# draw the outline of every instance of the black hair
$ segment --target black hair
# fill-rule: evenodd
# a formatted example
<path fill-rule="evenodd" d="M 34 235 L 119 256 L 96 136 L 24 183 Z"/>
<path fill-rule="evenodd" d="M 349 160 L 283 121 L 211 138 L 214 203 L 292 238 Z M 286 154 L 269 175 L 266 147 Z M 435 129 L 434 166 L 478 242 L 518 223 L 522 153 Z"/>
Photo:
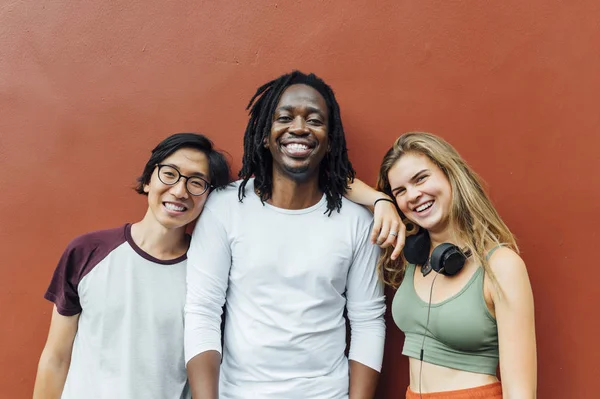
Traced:
<path fill-rule="evenodd" d="M 355 174 L 348 157 L 345 137 L 339 107 L 333 91 L 322 79 L 311 73 L 307 75 L 299 71 L 294 71 L 288 74 L 283 75 L 259 87 L 246 108 L 249 112 L 250 118 L 247 125 L 244 137 L 244 152 L 242 166 L 238 176 L 243 180 L 239 188 L 238 197 L 241 202 L 245 196 L 245 185 L 254 174 L 255 179 L 254 185 L 263 203 L 272 196 L 272 157 L 270 151 L 263 145 L 265 138 L 269 136 L 271 130 L 273 115 L 282 94 L 290 86 L 296 84 L 305 84 L 317 90 L 324 98 L 328 108 L 328 136 L 330 149 L 321 162 L 319 169 L 319 189 L 325 193 L 327 201 L 327 212 L 329 216 L 335 210 L 340 211 L 342 204 L 342 197 L 348 189 L 348 183 L 353 181 Z"/>
<path fill-rule="evenodd" d="M 198 150 L 204 153 L 208 159 L 209 165 L 209 178 L 212 189 L 219 189 L 228 185 L 231 180 L 231 174 L 229 165 L 223 153 L 215 149 L 212 141 L 203 135 L 194 133 L 177 133 L 168 137 L 162 141 L 153 149 L 150 157 L 143 170 L 142 174 L 137 180 L 137 184 L 135 189 L 139 194 L 148 195 L 144 191 L 144 185 L 149 184 L 153 172 L 157 164 L 161 163 L 165 159 L 177 151 L 184 148 L 189 148 Z"/>

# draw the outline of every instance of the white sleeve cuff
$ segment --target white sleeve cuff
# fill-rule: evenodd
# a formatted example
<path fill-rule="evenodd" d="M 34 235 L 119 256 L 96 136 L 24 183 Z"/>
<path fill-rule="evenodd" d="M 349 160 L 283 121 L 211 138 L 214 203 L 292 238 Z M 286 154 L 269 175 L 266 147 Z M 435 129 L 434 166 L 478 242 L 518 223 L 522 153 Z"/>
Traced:
<path fill-rule="evenodd" d="M 382 365 L 385 340 L 385 322 L 384 318 L 385 308 L 385 301 L 383 296 L 382 298 L 366 303 L 362 303 L 358 306 L 348 305 L 348 317 L 350 321 L 351 333 L 351 338 L 349 354 L 349 359 L 356 361 L 377 371 L 380 372 Z"/>

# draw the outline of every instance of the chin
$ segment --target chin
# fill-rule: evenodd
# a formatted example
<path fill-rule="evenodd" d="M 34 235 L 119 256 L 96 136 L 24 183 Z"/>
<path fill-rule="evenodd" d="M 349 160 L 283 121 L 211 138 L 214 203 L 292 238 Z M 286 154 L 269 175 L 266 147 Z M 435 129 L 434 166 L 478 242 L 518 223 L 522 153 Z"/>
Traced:
<path fill-rule="evenodd" d="M 438 217 L 433 217 L 435 218 L 430 217 L 429 218 L 422 220 L 417 220 L 413 221 L 413 223 L 429 231 L 435 230 L 435 229 L 440 227 L 442 224 Z"/>
<path fill-rule="evenodd" d="M 184 223 L 184 225 L 172 223 L 161 223 L 161 224 L 165 229 L 170 230 L 176 230 L 182 228 L 186 226 Z"/>
<path fill-rule="evenodd" d="M 428 230 L 428 231 L 433 232 L 438 232 L 442 231 L 446 229 L 448 225 L 448 219 L 440 219 L 440 220 L 429 222 L 431 223 L 425 223 L 427 224 L 426 228 L 425 226 L 422 226 Z"/>
<path fill-rule="evenodd" d="M 161 225 L 165 228 L 171 230 L 182 228 L 188 225 L 191 221 L 185 221 L 179 220 L 175 221 L 170 218 L 164 218 L 160 220 L 159 219 L 160 226 Z"/>
<path fill-rule="evenodd" d="M 296 181 L 302 182 L 307 181 L 315 175 L 314 170 L 310 168 L 310 165 L 298 165 L 300 166 L 283 165 L 283 171 L 292 179 Z"/>

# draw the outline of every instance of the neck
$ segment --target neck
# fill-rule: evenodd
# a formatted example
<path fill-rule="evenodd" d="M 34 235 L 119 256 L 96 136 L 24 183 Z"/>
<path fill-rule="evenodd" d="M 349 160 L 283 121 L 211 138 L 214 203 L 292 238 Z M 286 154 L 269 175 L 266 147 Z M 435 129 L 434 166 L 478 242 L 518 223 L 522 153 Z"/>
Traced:
<path fill-rule="evenodd" d="M 439 229 L 432 230 L 428 230 L 431 242 L 431 246 L 432 250 L 437 246 L 443 243 L 450 243 L 458 245 L 455 236 L 454 231 L 447 223 L 443 228 Z"/>
<path fill-rule="evenodd" d="M 134 241 L 143 251 L 158 259 L 165 260 L 174 259 L 187 253 L 188 243 L 185 233 L 186 227 L 184 226 L 172 229 L 167 228 L 158 223 L 152 214 L 149 208 L 144 218 L 131 226 L 131 234 Z"/>
<path fill-rule="evenodd" d="M 316 204 L 321 200 L 323 193 L 318 186 L 318 174 L 304 181 L 297 181 L 292 179 L 288 176 L 285 176 L 274 171 L 271 197 L 268 202 L 274 206 L 285 209 L 296 210 L 308 208 Z"/>

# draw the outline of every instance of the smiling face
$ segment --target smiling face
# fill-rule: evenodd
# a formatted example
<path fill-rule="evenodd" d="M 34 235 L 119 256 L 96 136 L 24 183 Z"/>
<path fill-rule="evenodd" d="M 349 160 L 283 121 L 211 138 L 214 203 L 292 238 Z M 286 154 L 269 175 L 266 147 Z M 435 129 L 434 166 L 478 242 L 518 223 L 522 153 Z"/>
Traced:
<path fill-rule="evenodd" d="M 208 195 L 208 191 L 199 196 L 193 196 L 186 190 L 186 181 L 183 177 L 174 185 L 167 185 L 161 182 L 158 176 L 158 167 L 155 167 L 148 184 L 144 185 L 144 192 L 148 194 L 148 201 L 150 210 L 156 221 L 164 227 L 170 229 L 181 228 L 193 221 L 200 215 Z M 161 161 L 160 165 L 168 165 L 177 170 L 184 176 L 198 176 L 209 180 L 209 163 L 205 154 L 201 151 L 195 149 L 181 148 Z"/>
<path fill-rule="evenodd" d="M 319 166 L 328 150 L 328 110 L 326 102 L 322 95 L 312 87 L 302 84 L 295 84 L 287 88 L 282 94 L 274 114 L 270 133 L 264 145 L 270 150 L 273 160 L 273 173 L 282 175 L 295 181 L 305 181 L 318 175 Z"/>
<path fill-rule="evenodd" d="M 391 189 L 399 208 L 410 221 L 434 233 L 439 233 L 447 227 L 451 208 L 452 194 L 452 187 L 444 172 L 425 155 L 414 152 L 403 154 L 389 170 L 388 177 Z"/>

